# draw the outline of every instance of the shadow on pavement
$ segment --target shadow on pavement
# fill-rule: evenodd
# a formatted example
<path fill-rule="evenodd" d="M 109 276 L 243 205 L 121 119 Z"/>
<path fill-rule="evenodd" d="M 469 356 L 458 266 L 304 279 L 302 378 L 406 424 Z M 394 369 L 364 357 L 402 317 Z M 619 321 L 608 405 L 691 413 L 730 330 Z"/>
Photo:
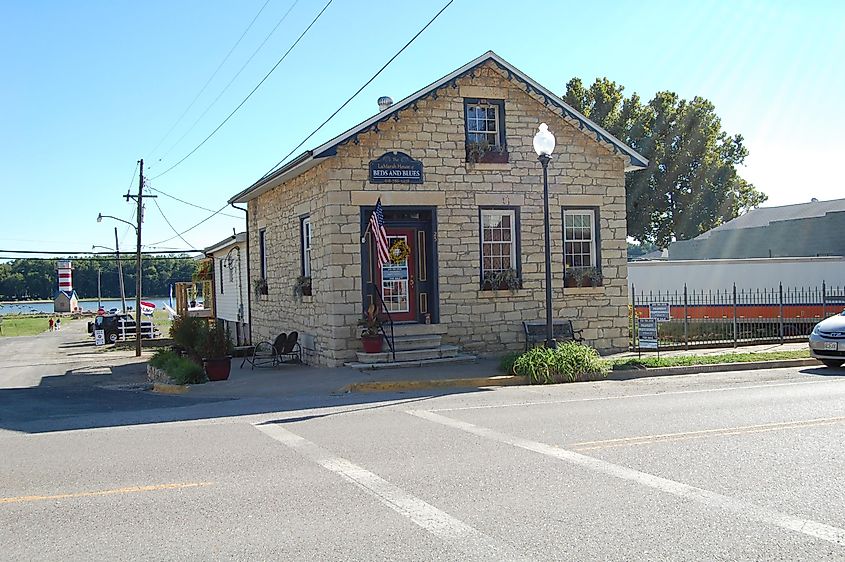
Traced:
<path fill-rule="evenodd" d="M 819 376 L 834 377 L 841 377 L 845 376 L 845 368 L 814 367 L 801 369 L 798 371 L 803 374 L 807 374 Z"/>
<path fill-rule="evenodd" d="M 401 400 L 422 401 L 437 396 L 486 391 L 478 388 L 443 388 L 435 390 L 380 393 L 354 393 L 338 394 L 318 385 L 310 392 L 300 388 L 295 394 L 270 396 L 247 395 L 239 397 L 228 396 L 216 391 L 203 396 L 204 384 L 196 387 L 197 393 L 172 395 L 149 392 L 146 380 L 146 363 L 138 363 L 113 366 L 93 364 L 66 370 L 64 374 L 42 377 L 38 386 L 22 388 L 0 388 L 0 429 L 29 433 L 46 433 L 62 431 L 195 420 L 207 420 L 227 417 L 356 405 L 365 405 L 362 409 L 383 407 L 383 402 Z M 279 377 L 278 386 L 284 386 L 284 375 L 316 376 L 321 370 L 302 367 L 299 372 L 264 371 L 260 376 Z M 285 423 L 335 415 L 338 411 L 293 418 L 282 418 L 269 423 Z M 369 375 L 352 375 L 359 380 Z M 331 389 L 335 391 L 341 386 L 333 385 Z"/>

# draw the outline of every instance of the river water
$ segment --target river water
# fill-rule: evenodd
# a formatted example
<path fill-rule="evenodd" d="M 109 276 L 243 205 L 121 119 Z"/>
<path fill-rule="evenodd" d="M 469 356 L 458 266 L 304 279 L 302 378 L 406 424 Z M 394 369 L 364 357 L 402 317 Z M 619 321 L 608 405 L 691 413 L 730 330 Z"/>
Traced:
<path fill-rule="evenodd" d="M 19 302 L 17 303 L 6 303 L 0 304 L 0 315 L 19 314 L 54 313 L 54 306 L 53 302 Z M 102 306 L 107 310 L 114 308 L 121 309 L 121 299 L 102 299 Z M 85 311 L 91 311 L 96 312 L 98 305 L 97 300 L 87 301 L 80 301 L 79 306 Z M 158 310 L 163 309 L 163 305 L 168 303 L 168 298 L 144 298 L 144 302 L 153 302 Z M 134 308 L 135 300 L 127 298 L 126 303 L 128 308 Z"/>

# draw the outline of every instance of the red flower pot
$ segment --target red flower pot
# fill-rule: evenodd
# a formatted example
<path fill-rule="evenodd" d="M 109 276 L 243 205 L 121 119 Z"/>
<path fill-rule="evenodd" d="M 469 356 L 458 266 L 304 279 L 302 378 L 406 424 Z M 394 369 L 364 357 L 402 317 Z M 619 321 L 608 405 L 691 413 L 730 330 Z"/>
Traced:
<path fill-rule="evenodd" d="M 375 336 L 362 336 L 361 339 L 364 351 L 364 352 L 369 353 L 378 353 L 382 351 L 383 341 L 383 336 L 379 334 Z"/>
<path fill-rule="evenodd" d="M 204 366 L 207 377 L 211 381 L 216 381 L 227 380 L 230 374 L 231 362 L 231 356 L 221 358 L 207 359 L 204 360 Z"/>

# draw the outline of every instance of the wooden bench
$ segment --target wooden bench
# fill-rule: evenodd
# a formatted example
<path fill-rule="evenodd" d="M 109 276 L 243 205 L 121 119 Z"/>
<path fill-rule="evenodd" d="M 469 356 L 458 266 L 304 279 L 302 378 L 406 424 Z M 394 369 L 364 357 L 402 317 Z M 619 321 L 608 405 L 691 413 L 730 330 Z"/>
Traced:
<path fill-rule="evenodd" d="M 525 337 L 525 350 L 527 351 L 532 344 L 540 343 L 546 341 L 547 329 L 546 321 L 522 321 Z M 556 341 L 570 341 L 583 342 L 583 337 L 581 336 L 582 330 L 574 330 L 573 325 L 571 320 L 553 320 L 553 336 Z"/>

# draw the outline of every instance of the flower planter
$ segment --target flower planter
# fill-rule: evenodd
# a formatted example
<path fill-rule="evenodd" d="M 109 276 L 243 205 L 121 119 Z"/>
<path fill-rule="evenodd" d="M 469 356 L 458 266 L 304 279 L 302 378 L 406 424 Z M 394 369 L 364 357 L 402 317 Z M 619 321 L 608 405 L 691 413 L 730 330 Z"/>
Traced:
<path fill-rule="evenodd" d="M 231 356 L 227 356 L 222 358 L 206 359 L 203 362 L 205 371 L 207 376 L 210 381 L 216 381 L 227 380 L 230 374 L 231 364 Z"/>
<path fill-rule="evenodd" d="M 383 343 L 383 336 L 380 334 L 376 336 L 362 336 L 361 339 L 363 347 L 364 352 L 369 353 L 379 353 L 382 351 Z"/>

